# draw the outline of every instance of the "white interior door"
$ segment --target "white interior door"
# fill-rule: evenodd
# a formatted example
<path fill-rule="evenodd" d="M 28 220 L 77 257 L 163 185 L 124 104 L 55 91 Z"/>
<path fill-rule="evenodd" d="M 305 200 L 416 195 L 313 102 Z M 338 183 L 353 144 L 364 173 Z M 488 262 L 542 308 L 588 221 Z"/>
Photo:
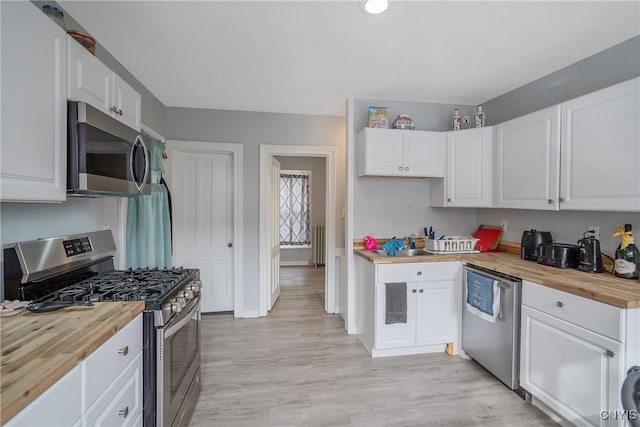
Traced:
<path fill-rule="evenodd" d="M 270 161 L 270 171 L 269 206 L 270 210 L 269 221 L 270 255 L 269 269 L 270 287 L 270 295 L 269 310 L 271 310 L 280 294 L 279 274 L 280 264 L 280 174 L 281 168 L 280 163 L 275 157 L 271 156 Z"/>
<path fill-rule="evenodd" d="M 172 163 L 172 194 L 174 238 L 174 265 L 200 269 L 202 285 L 202 312 L 230 311 L 234 309 L 233 261 L 233 191 L 234 191 L 232 154 L 205 153 L 200 151 L 176 151 Z"/>

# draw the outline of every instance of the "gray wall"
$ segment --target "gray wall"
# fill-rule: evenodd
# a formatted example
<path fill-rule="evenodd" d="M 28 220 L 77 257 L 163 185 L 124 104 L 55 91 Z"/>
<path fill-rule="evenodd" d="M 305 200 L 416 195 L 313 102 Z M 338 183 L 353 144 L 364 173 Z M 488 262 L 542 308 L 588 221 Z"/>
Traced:
<path fill-rule="evenodd" d="M 483 107 L 486 114 L 486 125 L 493 125 L 603 88 L 632 78 L 640 75 L 640 35 L 624 42 L 527 84 L 493 99 L 484 102 Z"/>
<path fill-rule="evenodd" d="M 179 140 L 242 143 L 244 160 L 243 168 L 244 242 L 244 307 L 246 311 L 259 310 L 259 274 L 258 263 L 249 260 L 259 260 L 259 248 L 257 244 L 259 233 L 259 144 L 335 146 L 337 150 L 337 177 L 336 216 L 337 220 L 336 241 L 338 246 L 342 247 L 344 240 L 344 223 L 339 214 L 344 205 L 345 185 L 345 121 L 342 117 L 212 110 L 167 107 L 165 137 L 172 140 Z"/>
<path fill-rule="evenodd" d="M 476 209 L 435 208 L 429 207 L 429 179 L 384 178 L 372 177 L 354 177 L 354 239 L 363 238 L 369 234 L 379 237 L 406 236 L 411 234 L 424 235 L 422 231 L 425 226 L 433 226 L 438 234 L 456 234 L 473 233 L 476 225 Z M 444 104 L 395 102 L 394 101 L 354 99 L 356 133 L 368 125 L 368 106 L 388 106 L 390 110 L 390 123 L 400 114 L 407 114 L 413 119 L 417 130 L 447 131 L 451 129 L 454 108 L 460 108 L 460 114 L 474 116 L 475 106 Z M 355 166 L 355 158 L 349 161 Z"/>
<path fill-rule="evenodd" d="M 311 210 L 311 224 L 314 225 L 318 224 L 325 225 L 326 193 L 326 158 L 312 157 L 282 156 L 275 156 L 280 161 L 282 170 L 307 170 L 311 171 L 311 184 L 310 188 L 311 196 L 310 204 Z M 290 249 L 282 248 L 281 253 L 280 262 L 298 262 L 306 264 L 312 259 L 312 249 L 299 249 L 301 248 Z M 339 242 L 340 246 L 343 246 L 344 239 Z"/>
<path fill-rule="evenodd" d="M 629 79 L 640 75 L 640 35 L 595 55 L 484 103 L 488 124 L 494 124 L 550 106 Z M 522 231 L 530 228 L 551 231 L 555 241 L 573 243 L 581 237 L 587 226 L 599 226 L 602 250 L 612 255 L 619 241 L 610 237 L 618 224 L 631 223 L 640 231 L 640 213 L 634 213 L 562 211 L 557 212 L 505 209 L 479 209 L 477 219 L 479 224 L 500 224 L 501 219 L 508 219 L 508 231 L 503 235 L 504 240 L 520 242 Z"/>

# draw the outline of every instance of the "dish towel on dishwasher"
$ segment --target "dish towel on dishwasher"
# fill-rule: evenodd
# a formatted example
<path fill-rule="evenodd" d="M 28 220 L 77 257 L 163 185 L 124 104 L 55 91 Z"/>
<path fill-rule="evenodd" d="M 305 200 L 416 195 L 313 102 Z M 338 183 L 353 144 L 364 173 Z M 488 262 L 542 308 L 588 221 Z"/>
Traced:
<path fill-rule="evenodd" d="M 499 281 L 486 277 L 480 275 L 470 271 L 466 271 L 466 307 L 468 311 L 487 321 L 494 323 L 499 313 L 500 303 Z"/>
<path fill-rule="evenodd" d="M 386 283 L 385 286 L 386 301 L 385 320 L 385 324 L 407 323 L 407 285 L 404 281 L 400 283 Z"/>

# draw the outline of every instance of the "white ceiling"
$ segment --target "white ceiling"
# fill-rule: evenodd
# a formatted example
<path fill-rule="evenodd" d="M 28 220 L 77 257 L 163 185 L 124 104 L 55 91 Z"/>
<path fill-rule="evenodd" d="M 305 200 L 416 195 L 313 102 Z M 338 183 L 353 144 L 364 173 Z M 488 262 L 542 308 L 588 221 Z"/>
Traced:
<path fill-rule="evenodd" d="M 58 1 L 64 10 L 78 21 L 118 60 L 166 106 L 344 116 L 344 102 L 349 97 L 389 100 L 465 104 L 481 103 L 640 34 L 640 1 L 533 1 L 391 1 L 390 7 L 383 15 L 365 15 L 360 1 L 237 1 Z"/>

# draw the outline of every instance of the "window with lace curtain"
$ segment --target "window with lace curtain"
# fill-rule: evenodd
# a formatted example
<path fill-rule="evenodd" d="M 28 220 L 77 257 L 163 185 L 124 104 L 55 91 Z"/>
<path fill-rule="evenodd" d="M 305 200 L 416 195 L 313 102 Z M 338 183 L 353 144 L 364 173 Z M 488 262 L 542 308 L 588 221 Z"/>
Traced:
<path fill-rule="evenodd" d="M 298 247 L 311 245 L 310 234 L 310 171 L 296 170 L 282 170 L 280 177 L 280 246 L 293 246 Z"/>

